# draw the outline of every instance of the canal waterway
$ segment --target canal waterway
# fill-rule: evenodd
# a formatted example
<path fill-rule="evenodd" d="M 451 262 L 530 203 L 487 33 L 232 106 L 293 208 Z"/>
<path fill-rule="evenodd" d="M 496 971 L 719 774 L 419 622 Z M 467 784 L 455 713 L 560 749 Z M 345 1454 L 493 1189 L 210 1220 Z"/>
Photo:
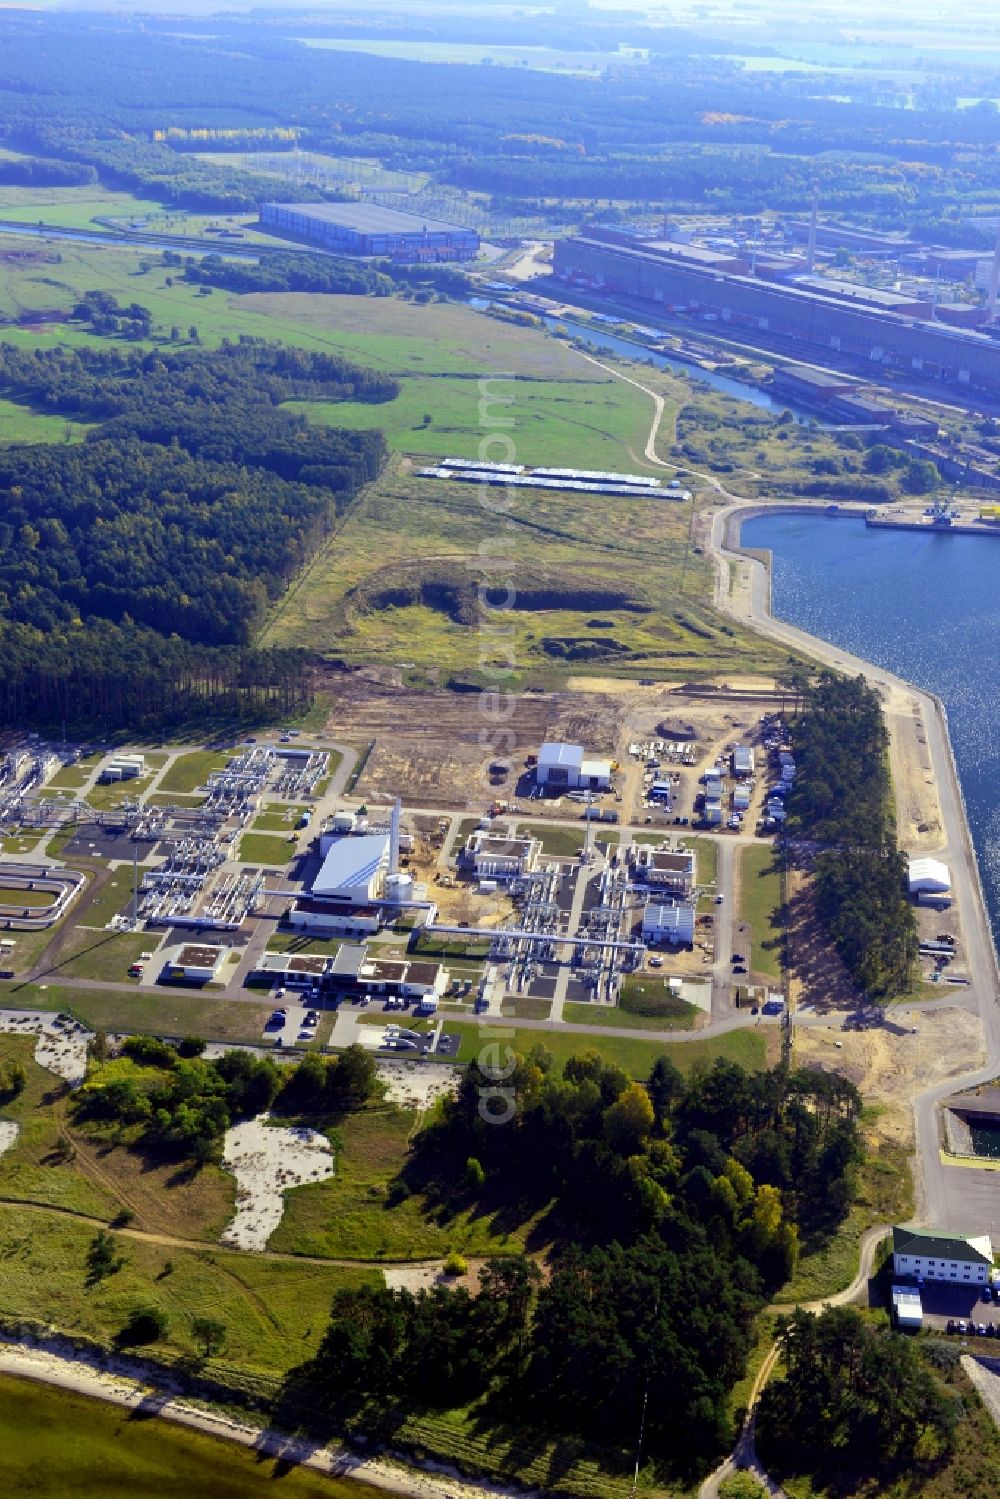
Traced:
<path fill-rule="evenodd" d="M 946 706 L 951 739 L 995 940 L 1000 941 L 1000 649 L 1000 549 L 992 538 L 929 532 L 866 528 L 864 521 L 824 515 L 786 514 L 753 518 L 742 525 L 742 545 L 772 553 L 772 609 L 775 616 L 874 663 L 936 694 Z"/>
<path fill-rule="evenodd" d="M 789 410 L 797 422 L 817 422 L 816 413 L 774 397 L 769 391 L 752 383 L 703 367 L 694 360 L 677 355 L 665 355 L 640 344 L 571 318 L 542 313 L 537 316 L 550 328 L 563 327 L 599 352 L 610 353 L 622 358 L 649 363 L 659 368 L 685 374 L 726 395 L 777 415 Z M 470 305 L 480 310 L 489 306 L 489 298 L 473 295 L 468 300 Z"/>

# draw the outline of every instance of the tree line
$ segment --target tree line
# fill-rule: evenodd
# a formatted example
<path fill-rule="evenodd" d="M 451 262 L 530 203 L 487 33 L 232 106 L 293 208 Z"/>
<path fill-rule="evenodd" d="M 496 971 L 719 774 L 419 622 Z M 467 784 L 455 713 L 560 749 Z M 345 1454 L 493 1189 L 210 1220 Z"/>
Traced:
<path fill-rule="evenodd" d="M 798 683 L 802 703 L 789 728 L 798 772 L 787 802 L 787 833 L 822 845 L 815 856 L 815 889 L 818 912 L 857 987 L 873 999 L 888 999 L 908 989 L 919 948 L 914 915 L 906 895 L 906 861 L 896 843 L 888 738 L 878 696 L 860 676 L 853 680 L 825 671 L 814 684 Z"/>

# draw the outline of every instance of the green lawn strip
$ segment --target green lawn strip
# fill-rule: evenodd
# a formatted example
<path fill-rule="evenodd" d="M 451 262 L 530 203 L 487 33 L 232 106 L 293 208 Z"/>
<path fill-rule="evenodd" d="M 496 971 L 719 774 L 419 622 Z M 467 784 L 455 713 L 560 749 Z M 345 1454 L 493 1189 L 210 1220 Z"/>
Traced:
<path fill-rule="evenodd" d="M 215 771 L 224 769 L 231 755 L 222 752 L 200 750 L 187 752 L 178 756 L 165 772 L 157 787 L 157 795 L 171 792 L 190 793 L 203 786 L 209 774 Z"/>
<path fill-rule="evenodd" d="M 294 831 L 299 820 L 306 811 L 305 806 L 291 806 L 283 807 L 278 804 L 269 804 L 265 811 L 258 815 L 253 822 L 253 830 L 260 832 L 285 832 Z"/>
<path fill-rule="evenodd" d="M 176 792 L 170 793 L 153 792 L 145 798 L 146 805 L 153 807 L 165 807 L 174 806 L 185 809 L 190 809 L 204 805 L 206 797 L 197 794 Z"/>
<path fill-rule="evenodd" d="M 75 764 L 71 766 L 64 766 L 51 777 L 47 784 L 48 787 L 78 789 L 84 785 L 90 774 L 90 769 Z"/>
<path fill-rule="evenodd" d="M 552 1005 L 550 1000 L 527 995 L 518 995 L 504 999 L 502 1006 L 502 1014 L 522 1019 L 546 1020 L 550 1017 Z M 580 1010 L 586 1010 L 588 1005 L 571 1006 Z"/>
<path fill-rule="evenodd" d="M 610 1006 L 602 1004 L 569 1002 L 564 1007 L 564 1020 L 572 1024 L 604 1026 L 624 1030 L 648 1031 L 693 1030 L 699 1016 L 703 1013 L 697 1006 L 671 999 L 670 1004 L 665 1004 L 663 1012 L 658 1014 L 645 1014 L 629 1012 L 622 1005 Z"/>
<path fill-rule="evenodd" d="M 782 935 L 780 924 L 781 887 L 775 852 L 770 846 L 752 845 L 741 850 L 740 911 L 742 919 L 750 924 L 752 936 L 750 969 L 752 973 L 761 973 L 780 980 Z"/>
<path fill-rule="evenodd" d="M 818 1299 L 845 1289 L 857 1275 L 861 1237 L 874 1224 L 906 1221 L 914 1210 L 913 1187 L 908 1153 L 904 1147 L 883 1141 L 871 1146 L 865 1160 L 858 1169 L 856 1197 L 847 1216 L 830 1239 L 814 1248 L 805 1245 L 792 1278 L 775 1296 L 776 1303 Z M 867 1108 L 862 1119 L 871 1119 L 878 1109 Z"/>
<path fill-rule="evenodd" d="M 566 1027 L 551 1030 L 508 1027 L 449 1019 L 444 1030 L 457 1032 L 462 1037 L 457 1060 L 469 1062 L 479 1055 L 483 1047 L 495 1043 L 525 1054 L 538 1045 L 551 1054 L 560 1068 L 569 1057 L 591 1049 L 596 1050 L 608 1061 L 618 1064 L 634 1078 L 647 1078 L 657 1056 L 667 1054 L 683 1072 L 688 1072 L 699 1061 L 710 1065 L 718 1056 L 755 1070 L 766 1066 L 766 1042 L 758 1032 L 749 1029 L 730 1032 L 704 1040 L 674 1042 L 612 1036 L 597 1036 L 575 1033 Z"/>
<path fill-rule="evenodd" d="M 135 993 L 117 992 L 52 984 L 16 984 L 0 983 L 0 1008 L 34 1008 L 72 1013 L 91 1029 L 172 1036 L 196 1035 L 211 1041 L 259 1043 L 270 1005 L 220 1000 L 169 986 L 158 986 L 153 992 L 136 988 Z"/>
<path fill-rule="evenodd" d="M 0 1205 L 0 1302 L 7 1317 L 24 1316 L 105 1341 L 112 1339 L 136 1305 L 160 1306 L 170 1320 L 166 1349 L 189 1356 L 198 1352 L 191 1331 L 193 1318 L 203 1314 L 220 1319 L 227 1327 L 226 1359 L 237 1365 L 279 1373 L 314 1353 L 325 1326 L 327 1309 L 337 1287 L 374 1281 L 373 1272 L 268 1261 L 213 1246 L 198 1250 L 151 1244 L 120 1233 L 115 1244 L 124 1261 L 121 1269 L 89 1289 L 85 1286 L 87 1250 L 95 1228 L 62 1215 Z"/>
<path fill-rule="evenodd" d="M 96 784 L 87 792 L 86 801 L 96 811 L 104 811 L 116 809 L 127 801 L 132 801 L 142 796 L 151 786 L 156 773 L 155 769 L 143 775 L 129 779 Z"/>
<path fill-rule="evenodd" d="M 131 910 L 134 880 L 132 868 L 124 867 L 111 872 L 110 876 L 83 915 L 83 920 L 88 927 L 104 928 L 116 914 Z M 147 938 L 147 947 L 155 945 L 159 939 L 154 933 Z"/>
<path fill-rule="evenodd" d="M 271 952 L 310 955 L 322 954 L 332 956 L 340 949 L 343 939 L 332 938 L 328 939 L 311 938 L 296 932 L 285 932 L 277 931 L 267 941 L 267 951 Z"/>
<path fill-rule="evenodd" d="M 684 846 L 693 849 L 696 855 L 696 883 L 703 885 L 715 883 L 717 879 L 718 857 L 718 841 L 712 838 L 695 836 L 696 837 L 684 837 L 681 841 Z"/>
<path fill-rule="evenodd" d="M 266 834 L 244 833 L 240 838 L 236 857 L 239 862 L 246 864 L 261 864 L 278 866 L 283 868 L 290 862 L 294 849 L 294 843 L 290 843 L 287 839 Z"/>
<path fill-rule="evenodd" d="M 275 1465 L 262 1462 L 260 1454 L 233 1443 L 165 1421 L 135 1420 L 113 1405 L 65 1390 L 5 1375 L 0 1380 L 0 1491 L 11 1496 L 24 1491 L 25 1476 L 29 1474 L 32 1499 L 65 1499 L 70 1473 L 73 1499 L 105 1499 L 110 1493 L 123 1496 L 156 1495 L 158 1499 L 185 1499 L 210 1493 L 213 1499 L 264 1499 L 275 1492 Z M 293 1467 L 281 1472 L 280 1491 L 284 1499 L 361 1499 L 369 1491 L 353 1482 Z"/>
<path fill-rule="evenodd" d="M 584 846 L 585 828 L 581 825 L 556 826 L 543 824 L 519 823 L 517 835 L 534 837 L 540 840 L 544 852 L 555 857 L 566 857 L 578 855 Z M 602 840 L 606 835 L 602 828 L 601 833 Z"/>
<path fill-rule="evenodd" d="M 0 901 L 5 905 L 19 905 L 23 911 L 39 911 L 50 905 L 54 905 L 58 898 L 54 890 L 36 890 L 0 889 Z"/>
<path fill-rule="evenodd" d="M 307 1185 L 287 1194 L 283 1219 L 268 1247 L 288 1252 L 373 1261 L 405 1260 L 443 1256 L 454 1248 L 466 1254 L 488 1254 L 506 1250 L 513 1252 L 523 1248 L 528 1223 L 501 1233 L 491 1227 L 492 1216 L 472 1206 L 429 1216 L 421 1192 L 394 1192 L 418 1118 L 417 1114 L 386 1106 L 348 1115 L 339 1127 L 344 1146 L 338 1152 L 337 1174 L 325 1182 Z"/>

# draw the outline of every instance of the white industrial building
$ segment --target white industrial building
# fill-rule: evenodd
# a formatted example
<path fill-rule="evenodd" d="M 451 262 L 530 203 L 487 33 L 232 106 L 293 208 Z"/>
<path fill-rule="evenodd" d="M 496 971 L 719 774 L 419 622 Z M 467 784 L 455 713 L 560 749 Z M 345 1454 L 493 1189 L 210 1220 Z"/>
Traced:
<path fill-rule="evenodd" d="M 948 903 L 951 898 L 951 885 L 950 872 L 945 864 L 932 858 L 921 857 L 908 861 L 908 887 L 910 895 L 919 900 L 926 900 L 932 903 Z"/>
<path fill-rule="evenodd" d="M 648 885 L 678 895 L 688 896 L 696 883 L 696 856 L 693 849 L 674 850 L 664 844 L 656 848 L 643 844 L 635 848 L 633 867 L 634 878 Z"/>
<path fill-rule="evenodd" d="M 643 940 L 649 943 L 668 943 L 676 946 L 692 944 L 694 940 L 695 918 L 695 907 L 688 904 L 665 904 L 649 901 L 643 911 L 642 932 Z"/>
<path fill-rule="evenodd" d="M 477 830 L 471 835 L 459 856 L 460 864 L 478 879 L 508 880 L 523 877 L 535 869 L 541 850 L 540 840 L 533 838 L 510 838 L 483 830 Z"/>
<path fill-rule="evenodd" d="M 371 905 L 333 905 L 324 901 L 315 901 L 308 897 L 302 897 L 295 902 L 286 915 L 286 923 L 295 930 L 309 932 L 317 936 L 349 936 L 360 937 L 372 935 L 378 932 L 383 923 L 381 908 Z"/>
<path fill-rule="evenodd" d="M 941 1230 L 894 1227 L 893 1232 L 893 1270 L 895 1274 L 931 1281 L 976 1285 L 988 1284 L 992 1279 L 993 1255 L 991 1241 L 988 1235 L 960 1235 Z"/>
<path fill-rule="evenodd" d="M 546 742 L 541 746 L 536 767 L 536 781 L 541 786 L 570 790 L 607 790 L 611 783 L 612 763 L 607 759 L 585 759 L 583 747 L 559 742 Z"/>
<path fill-rule="evenodd" d="M 390 838 L 388 832 L 340 839 L 332 844 L 311 887 L 311 897 L 357 905 L 366 905 L 382 898 L 389 866 Z"/>

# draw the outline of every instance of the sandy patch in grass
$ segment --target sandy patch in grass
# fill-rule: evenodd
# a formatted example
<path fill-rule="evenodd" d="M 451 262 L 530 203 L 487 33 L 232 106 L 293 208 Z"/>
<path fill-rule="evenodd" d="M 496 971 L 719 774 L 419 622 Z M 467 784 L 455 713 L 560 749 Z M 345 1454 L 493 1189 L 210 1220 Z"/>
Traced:
<path fill-rule="evenodd" d="M 411 1061 L 389 1061 L 380 1059 L 377 1064 L 378 1080 L 386 1085 L 386 1101 L 402 1107 L 417 1110 L 426 1110 L 441 1097 L 455 1095 L 463 1069 L 441 1065 Z"/>
<path fill-rule="evenodd" d="M 19 1131 L 19 1125 L 13 1121 L 0 1121 L 0 1157 L 15 1144 Z"/>
<path fill-rule="evenodd" d="M 282 1218 L 284 1190 L 307 1183 L 321 1181 L 333 1175 L 332 1148 L 326 1137 L 314 1130 L 302 1127 L 270 1127 L 266 1114 L 231 1128 L 225 1135 L 223 1165 L 237 1180 L 236 1215 L 222 1235 L 222 1242 L 243 1250 L 263 1250 Z"/>
<path fill-rule="evenodd" d="M 86 1076 L 87 1046 L 92 1033 L 76 1021 L 44 1012 L 30 1011 L 0 1011 L 0 1030 L 16 1034 L 33 1034 L 37 1037 L 34 1056 L 36 1062 L 75 1087 L 81 1085 Z"/>

